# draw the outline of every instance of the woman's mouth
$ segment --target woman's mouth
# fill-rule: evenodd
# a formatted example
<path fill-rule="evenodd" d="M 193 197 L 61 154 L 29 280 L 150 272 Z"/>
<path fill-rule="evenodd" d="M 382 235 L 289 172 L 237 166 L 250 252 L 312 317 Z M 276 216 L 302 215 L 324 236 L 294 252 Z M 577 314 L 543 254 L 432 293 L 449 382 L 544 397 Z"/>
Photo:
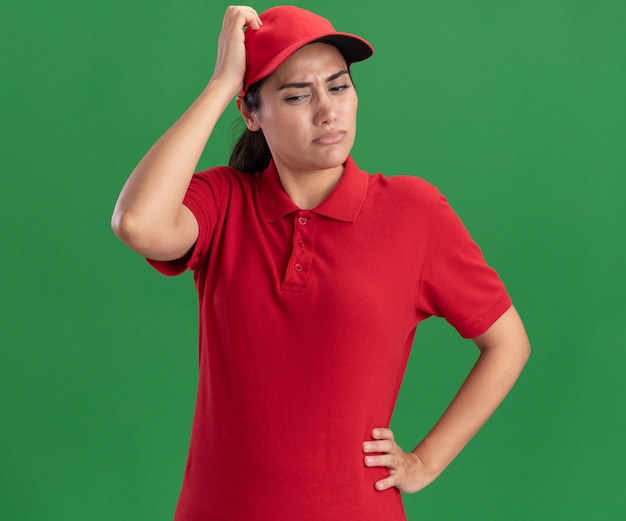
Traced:
<path fill-rule="evenodd" d="M 335 130 L 324 133 L 313 140 L 314 143 L 322 145 L 330 145 L 335 144 L 341 141 L 345 137 L 346 133 L 345 131 L 338 130 Z"/>

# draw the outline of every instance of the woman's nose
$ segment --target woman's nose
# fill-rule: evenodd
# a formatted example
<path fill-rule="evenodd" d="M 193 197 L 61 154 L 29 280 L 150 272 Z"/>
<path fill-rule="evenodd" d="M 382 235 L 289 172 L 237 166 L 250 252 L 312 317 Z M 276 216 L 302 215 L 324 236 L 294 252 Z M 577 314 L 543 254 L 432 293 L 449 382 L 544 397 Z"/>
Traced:
<path fill-rule="evenodd" d="M 335 122 L 336 116 L 336 108 L 334 102 L 331 98 L 329 93 L 327 92 L 318 95 L 317 105 L 315 115 L 315 125 L 327 125 Z"/>

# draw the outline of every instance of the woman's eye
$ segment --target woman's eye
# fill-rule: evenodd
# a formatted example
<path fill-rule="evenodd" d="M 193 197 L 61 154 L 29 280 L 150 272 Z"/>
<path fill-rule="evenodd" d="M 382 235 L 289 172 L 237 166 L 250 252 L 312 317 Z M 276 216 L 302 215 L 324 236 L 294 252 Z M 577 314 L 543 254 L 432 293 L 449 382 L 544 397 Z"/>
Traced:
<path fill-rule="evenodd" d="M 331 87 L 330 90 L 333 92 L 339 92 L 344 90 L 350 88 L 350 85 L 346 84 L 341 84 L 343 85 L 339 85 Z"/>
<path fill-rule="evenodd" d="M 307 96 L 303 94 L 301 95 L 296 95 L 285 98 L 285 101 L 290 102 L 296 102 L 300 101 L 306 97 Z"/>

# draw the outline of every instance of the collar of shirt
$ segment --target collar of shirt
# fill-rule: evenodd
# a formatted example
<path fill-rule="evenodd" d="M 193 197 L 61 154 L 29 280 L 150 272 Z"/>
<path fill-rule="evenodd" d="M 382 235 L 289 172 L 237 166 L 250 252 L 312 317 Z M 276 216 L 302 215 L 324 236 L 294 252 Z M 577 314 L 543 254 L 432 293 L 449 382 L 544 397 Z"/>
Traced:
<path fill-rule="evenodd" d="M 333 219 L 346 222 L 355 222 L 365 200 L 369 182 L 369 175 L 358 168 L 353 159 L 349 156 L 344 164 L 344 170 L 340 181 L 328 197 L 319 206 L 309 211 Z M 274 222 L 291 213 L 301 211 L 284 191 L 273 159 L 266 170 L 262 173 L 261 186 L 261 201 L 265 217 L 268 222 Z"/>

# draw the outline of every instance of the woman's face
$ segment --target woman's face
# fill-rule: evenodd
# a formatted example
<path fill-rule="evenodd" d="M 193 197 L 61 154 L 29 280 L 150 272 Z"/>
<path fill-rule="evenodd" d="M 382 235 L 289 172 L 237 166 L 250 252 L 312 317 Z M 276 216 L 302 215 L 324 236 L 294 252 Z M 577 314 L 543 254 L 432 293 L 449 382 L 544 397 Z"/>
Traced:
<path fill-rule="evenodd" d="M 357 96 L 349 74 L 346 62 L 341 53 L 333 46 L 321 43 L 315 43 L 303 47 L 282 64 L 262 85 L 260 90 L 261 104 L 259 110 L 252 114 L 253 124 L 262 129 L 279 172 L 283 174 L 306 174 L 341 167 L 349 154 L 355 140 L 356 126 Z"/>

